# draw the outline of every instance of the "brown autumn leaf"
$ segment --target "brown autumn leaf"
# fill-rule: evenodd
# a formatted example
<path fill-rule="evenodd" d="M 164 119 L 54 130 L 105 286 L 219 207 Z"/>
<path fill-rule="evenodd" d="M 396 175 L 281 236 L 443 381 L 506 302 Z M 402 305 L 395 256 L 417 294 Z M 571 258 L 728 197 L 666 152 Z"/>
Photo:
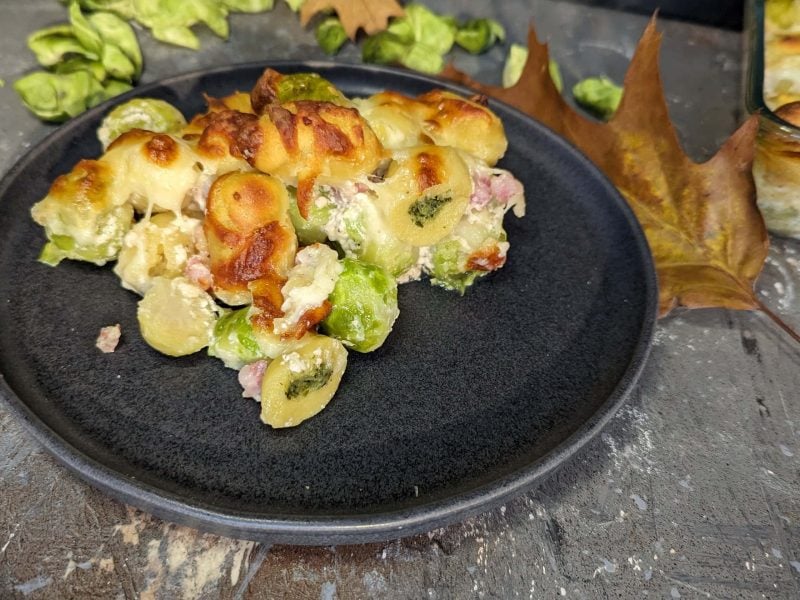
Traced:
<path fill-rule="evenodd" d="M 346 33 L 351 40 L 355 40 L 358 29 L 362 29 L 369 35 L 385 30 L 390 17 L 399 17 L 404 15 L 404 9 L 394 0 L 307 0 L 302 6 L 300 12 L 301 25 L 305 26 L 313 16 L 322 11 L 334 8 Z"/>
<path fill-rule="evenodd" d="M 756 115 L 749 119 L 735 132 L 712 159 L 701 165 L 690 160 L 683 151 L 669 117 L 658 67 L 661 34 L 656 31 L 654 17 L 646 28 L 626 74 L 621 104 L 609 123 L 593 122 L 574 111 L 558 92 L 549 76 L 547 46 L 539 42 L 532 26 L 528 35 L 529 56 L 518 84 L 510 88 L 483 85 L 449 66 L 442 75 L 513 105 L 550 127 L 576 145 L 609 177 L 631 206 L 644 230 L 653 255 L 658 276 L 660 317 L 678 305 L 691 308 L 720 307 L 735 309 L 765 309 L 752 289 L 767 255 L 769 241 L 765 225 L 755 203 L 755 190 L 750 170 L 758 124 Z"/>

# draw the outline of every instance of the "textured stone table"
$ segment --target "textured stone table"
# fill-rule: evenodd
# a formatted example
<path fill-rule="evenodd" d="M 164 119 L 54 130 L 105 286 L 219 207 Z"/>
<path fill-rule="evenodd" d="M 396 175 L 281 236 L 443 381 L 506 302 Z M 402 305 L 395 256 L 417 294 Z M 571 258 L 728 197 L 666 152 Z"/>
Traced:
<path fill-rule="evenodd" d="M 497 510 L 441 530 L 385 544 L 314 548 L 272 546 L 216 537 L 160 521 L 93 490 L 60 467 L 0 408 L 0 598 L 466 598 L 635 597 L 799 598 L 800 589 L 800 349 L 760 314 L 710 310 L 679 313 L 659 323 L 651 358 L 630 400 L 603 433 L 539 488 Z M 671 111 L 689 153 L 697 159 L 708 158 L 740 120 L 741 39 L 737 33 L 662 20 L 664 81 Z M 560 64 L 567 84 L 584 75 L 605 73 L 620 80 L 646 20 L 639 16 L 550 1 L 459 2 L 429 0 L 430 6 L 462 15 L 494 16 L 504 23 L 512 41 L 524 41 L 528 19 L 533 17 Z M 167 48 L 142 33 L 146 81 L 200 67 L 263 59 L 323 57 L 310 34 L 302 29 L 284 4 L 267 15 L 232 17 L 231 40 L 225 44 L 204 31 L 200 53 Z M 0 171 L 6 171 L 25 150 L 52 131 L 26 114 L 8 83 L 35 65 L 23 42 L 27 32 L 64 19 L 65 11 L 55 0 L 29 0 L 3 6 L 0 28 L 0 75 L 8 84 L 0 89 Z M 759 286 L 763 299 L 795 327 L 800 327 L 800 243 L 776 239 Z M 495 49 L 480 58 L 457 53 L 456 65 L 488 81 L 497 81 L 505 50 Z M 350 47 L 336 60 L 358 62 L 358 52 Z"/>

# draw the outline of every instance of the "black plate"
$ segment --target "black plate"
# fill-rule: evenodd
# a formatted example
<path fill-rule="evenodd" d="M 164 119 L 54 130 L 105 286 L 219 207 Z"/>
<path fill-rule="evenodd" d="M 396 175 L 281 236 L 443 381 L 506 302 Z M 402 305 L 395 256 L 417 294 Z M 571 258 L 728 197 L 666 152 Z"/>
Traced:
<path fill-rule="evenodd" d="M 386 345 L 368 356 L 352 353 L 339 391 L 326 410 L 300 427 L 277 432 L 259 423 L 257 403 L 241 398 L 235 372 L 201 353 L 178 359 L 165 357 L 145 346 L 135 324 L 136 295 L 122 289 L 110 269 L 69 261 L 54 269 L 35 261 L 45 238 L 28 214 L 32 204 L 45 195 L 52 180 L 80 159 L 101 153 L 94 131 L 110 105 L 101 106 L 67 123 L 22 159 L 0 183 L 0 389 L 12 411 L 54 455 L 86 480 L 122 500 L 167 519 L 225 535 L 278 542 L 322 544 L 390 539 L 437 527 L 485 510 L 528 488 L 586 443 L 618 409 L 644 365 L 653 329 L 656 300 L 655 276 L 645 239 L 629 208 L 608 181 L 576 150 L 542 126 L 503 104 L 491 105 L 505 123 L 510 149 L 500 165 L 513 171 L 527 186 L 528 217 L 505 219 L 512 250 L 506 267 L 472 287 L 463 298 L 420 281 L 400 287 L 401 315 Z M 117 100 L 138 96 L 160 96 L 190 115 L 203 109 L 202 91 L 217 96 L 252 87 L 264 65 L 245 65 L 183 75 L 139 88 Z M 416 95 L 435 86 L 467 91 L 421 75 L 381 68 L 310 63 L 272 63 L 281 70 L 316 70 L 350 95 L 365 95 L 389 88 Z M 103 355 L 93 345 L 100 327 L 120 322 L 124 339 L 115 354 Z"/>

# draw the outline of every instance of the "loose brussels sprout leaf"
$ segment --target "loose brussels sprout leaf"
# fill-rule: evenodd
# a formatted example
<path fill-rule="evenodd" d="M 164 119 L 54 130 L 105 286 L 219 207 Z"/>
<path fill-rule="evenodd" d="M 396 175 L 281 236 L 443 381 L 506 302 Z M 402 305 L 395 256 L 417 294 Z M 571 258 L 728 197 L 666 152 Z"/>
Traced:
<path fill-rule="evenodd" d="M 433 74 L 439 73 L 444 67 L 444 57 L 423 43 L 416 43 L 411 46 L 406 54 L 401 61 L 402 65 L 410 69 L 416 70 L 421 72 Z"/>
<path fill-rule="evenodd" d="M 346 41 L 348 37 L 339 19 L 333 15 L 323 20 L 317 27 L 315 33 L 316 40 L 324 52 L 329 55 L 335 55 Z"/>
<path fill-rule="evenodd" d="M 257 13 L 272 10 L 274 6 L 274 0 L 222 0 L 222 4 L 228 9 L 233 12 L 250 13 Z"/>
<path fill-rule="evenodd" d="M 396 35 L 387 31 L 383 31 L 371 36 L 364 40 L 362 47 L 362 60 L 367 63 L 380 64 L 394 64 L 402 62 L 409 50 L 409 45 Z"/>
<path fill-rule="evenodd" d="M 136 67 L 122 50 L 116 46 L 109 44 L 104 45 L 101 59 L 103 66 L 110 76 L 118 80 L 122 80 L 132 82 L 136 74 Z"/>
<path fill-rule="evenodd" d="M 68 10 L 70 22 L 74 35 L 84 48 L 96 56 L 100 56 L 102 52 L 103 42 L 101 35 L 85 16 L 82 13 L 78 1 L 74 1 L 69 4 Z"/>
<path fill-rule="evenodd" d="M 340 102 L 345 99 L 343 95 L 332 83 L 315 73 L 296 73 L 282 76 L 278 82 L 276 91 L 279 103 L 307 100 L 335 102 Z"/>
<path fill-rule="evenodd" d="M 397 37 L 401 42 L 409 46 L 415 42 L 413 27 L 410 20 L 406 17 L 401 17 L 392 19 L 386 30 Z"/>
<path fill-rule="evenodd" d="M 98 96 L 104 94 L 103 87 L 89 72 L 83 71 L 61 74 L 42 72 L 34 72 L 14 82 L 14 88 L 21 98 L 24 105 L 39 118 L 46 121 L 61 122 L 79 114 L 95 103 Z"/>
<path fill-rule="evenodd" d="M 91 11 L 109 11 L 114 13 L 124 19 L 131 19 L 134 15 L 134 0 L 78 0 L 79 5 L 84 9 Z M 60 1 L 67 3 L 65 0 Z"/>
<path fill-rule="evenodd" d="M 74 34 L 73 27 L 67 23 L 38 30 L 28 36 L 27 43 L 29 48 L 34 54 L 37 60 L 42 66 L 49 67 L 59 64 L 68 57 L 78 56 L 88 60 L 97 59 L 98 55 L 85 48 Z"/>
<path fill-rule="evenodd" d="M 182 356 L 194 353 L 207 346 L 212 340 L 214 327 L 220 310 L 209 294 L 182 277 L 171 278 L 157 277 L 152 286 L 138 304 L 137 317 L 142 337 L 152 347 L 162 353 L 171 356 Z"/>
<path fill-rule="evenodd" d="M 199 41 L 189 27 L 201 23 L 207 25 L 217 36 L 227 39 L 229 32 L 227 18 L 228 11 L 223 4 L 214 0 L 195 0 L 188 2 L 181 0 L 134 0 L 134 18 L 143 25 L 151 29 L 154 37 L 158 40 L 192 49 L 199 49 Z"/>
<path fill-rule="evenodd" d="M 103 86 L 103 100 L 109 99 L 126 92 L 132 89 L 132 85 L 130 83 L 122 81 L 117 81 L 112 79 L 106 81 Z"/>
<path fill-rule="evenodd" d="M 227 368 L 239 369 L 243 366 L 265 357 L 254 334 L 253 328 L 249 316 L 249 306 L 228 312 L 218 319 L 214 327 L 212 338 L 208 348 L 208 355 L 221 359 Z"/>
<path fill-rule="evenodd" d="M 287 5 L 289 6 L 292 11 L 297 12 L 298 12 L 306 0 L 286 0 Z"/>
<path fill-rule="evenodd" d="M 68 73 L 72 73 L 80 71 L 88 71 L 98 82 L 106 80 L 107 73 L 101 61 L 96 60 L 92 60 L 82 57 L 74 57 L 65 60 L 57 64 L 52 67 L 53 72 L 59 74 Z"/>
<path fill-rule="evenodd" d="M 180 111 L 165 101 L 153 98 L 136 98 L 119 105 L 105 116 L 97 132 L 98 137 L 104 149 L 120 135 L 133 129 L 141 129 L 161 133 L 176 133 L 186 125 L 186 121 Z"/>
<path fill-rule="evenodd" d="M 452 19 L 438 15 L 420 3 L 413 3 L 405 6 L 405 17 L 410 23 L 413 33 L 413 38 L 415 42 L 423 44 L 438 54 L 443 55 L 450 51 L 455 40 L 456 26 Z"/>
<path fill-rule="evenodd" d="M 616 111 L 622 99 L 623 89 L 605 76 L 587 78 L 575 84 L 572 90 L 573 96 L 578 104 L 603 119 L 610 119 Z"/>
<path fill-rule="evenodd" d="M 341 261 L 344 268 L 329 299 L 332 305 L 331 312 L 322 324 L 323 330 L 329 335 L 340 340 L 346 345 L 360 352 L 370 352 L 381 346 L 388 336 L 399 313 L 397 301 L 397 284 L 391 274 L 381 267 L 347 258 Z"/>
<path fill-rule="evenodd" d="M 510 87 L 516 84 L 519 80 L 528 57 L 528 48 L 519 44 L 512 44 L 509 51 L 504 67 L 502 77 L 502 83 L 504 87 Z M 563 88 L 563 82 L 558 64 L 554 60 L 550 59 L 548 66 L 550 76 L 557 90 L 561 92 Z"/>
<path fill-rule="evenodd" d="M 505 30 L 496 20 L 482 18 L 484 19 L 471 19 L 457 30 L 455 38 L 456 43 L 469 52 L 473 54 L 479 54 L 484 52 L 497 42 L 505 39 Z"/>
<path fill-rule="evenodd" d="M 89 15 L 88 20 L 93 25 L 100 35 L 104 44 L 103 61 L 106 65 L 108 60 L 117 70 L 121 70 L 126 74 L 122 76 L 115 75 L 113 70 L 106 66 L 115 78 L 135 80 L 140 76 L 143 62 L 140 48 L 135 34 L 132 27 L 125 21 L 113 14 L 106 12 L 98 12 Z M 123 54 L 129 64 L 133 66 L 132 72 L 122 59 L 116 57 L 116 52 L 106 53 L 106 47 L 113 47 Z"/>

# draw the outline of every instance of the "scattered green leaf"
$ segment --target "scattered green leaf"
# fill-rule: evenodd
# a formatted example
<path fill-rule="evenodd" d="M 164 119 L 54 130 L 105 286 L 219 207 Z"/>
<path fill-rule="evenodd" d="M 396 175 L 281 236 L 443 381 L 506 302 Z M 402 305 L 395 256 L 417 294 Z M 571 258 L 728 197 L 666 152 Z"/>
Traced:
<path fill-rule="evenodd" d="M 602 76 L 587 78 L 575 84 L 572 89 L 573 96 L 578 104 L 604 120 L 611 118 L 615 113 L 621 101 L 623 91 L 622 87 L 616 84 L 609 78 Z"/>

